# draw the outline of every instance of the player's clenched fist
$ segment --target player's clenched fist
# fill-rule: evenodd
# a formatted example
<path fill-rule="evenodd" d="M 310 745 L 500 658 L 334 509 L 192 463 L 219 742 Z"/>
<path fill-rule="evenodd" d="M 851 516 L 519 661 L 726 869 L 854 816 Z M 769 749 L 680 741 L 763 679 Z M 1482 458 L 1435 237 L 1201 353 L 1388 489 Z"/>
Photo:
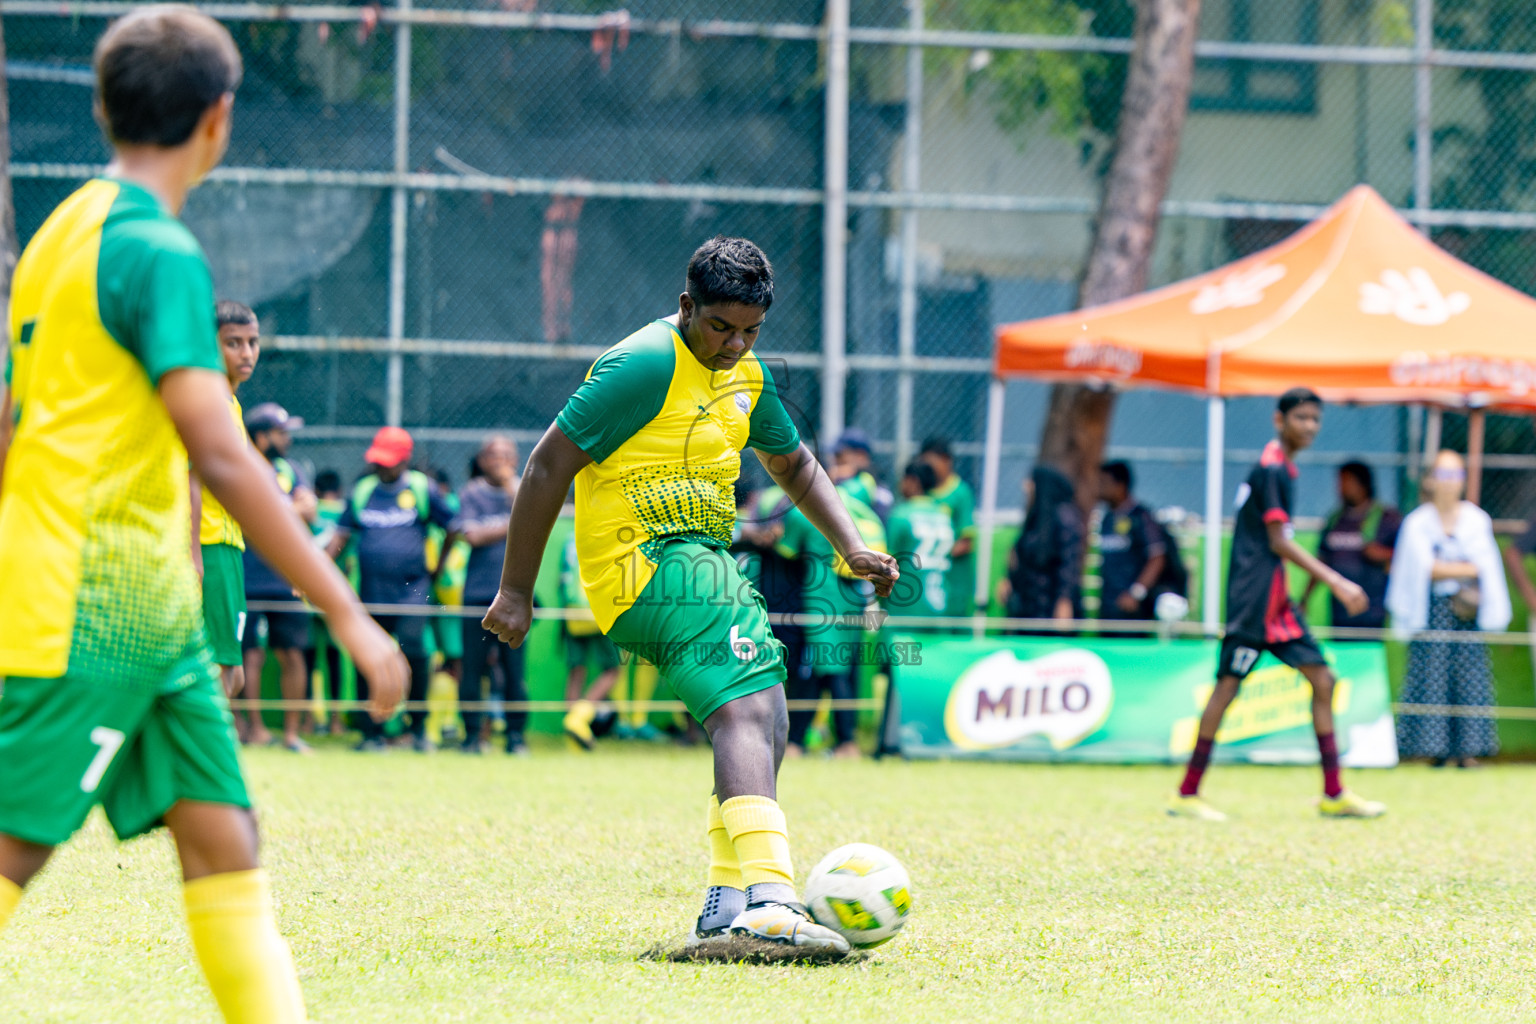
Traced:
<path fill-rule="evenodd" d="M 482 622 L 482 627 L 513 647 L 519 647 L 523 642 L 531 626 L 532 612 L 531 596 L 525 592 L 502 588 L 498 593 Z"/>
<path fill-rule="evenodd" d="M 1337 576 L 1334 580 L 1330 581 L 1329 588 L 1333 595 L 1350 615 L 1359 615 L 1369 608 L 1369 598 L 1361 586 L 1341 576 Z"/>
<path fill-rule="evenodd" d="M 330 627 L 335 638 L 347 652 L 369 685 L 371 718 L 381 722 L 392 716 L 402 699 L 409 681 L 409 666 L 395 639 L 379 627 L 373 619 L 364 613 L 331 620 Z"/>
<path fill-rule="evenodd" d="M 850 568 L 854 574 L 872 583 L 878 596 L 888 598 L 894 584 L 900 577 L 897 560 L 890 555 L 866 549 L 862 551 L 850 553 L 847 559 Z"/>

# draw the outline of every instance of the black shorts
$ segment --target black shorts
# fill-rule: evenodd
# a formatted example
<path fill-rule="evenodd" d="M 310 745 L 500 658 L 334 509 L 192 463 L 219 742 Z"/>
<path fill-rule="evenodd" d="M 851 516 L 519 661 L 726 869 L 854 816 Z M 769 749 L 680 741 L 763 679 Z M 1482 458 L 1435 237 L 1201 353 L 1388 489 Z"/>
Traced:
<path fill-rule="evenodd" d="M 249 616 L 242 638 L 242 649 L 247 650 L 264 647 L 271 649 L 292 649 L 307 650 L 313 647 L 310 630 L 311 614 L 306 612 L 253 612 Z M 251 598 L 251 600 L 277 600 L 270 598 Z"/>
<path fill-rule="evenodd" d="M 1298 669 L 1310 665 L 1325 664 L 1326 660 L 1319 646 L 1308 632 L 1296 639 L 1272 643 L 1263 643 L 1228 635 L 1222 642 L 1216 675 L 1218 679 L 1231 676 L 1243 680 L 1253 670 L 1261 655 L 1266 651 L 1288 666 Z"/>

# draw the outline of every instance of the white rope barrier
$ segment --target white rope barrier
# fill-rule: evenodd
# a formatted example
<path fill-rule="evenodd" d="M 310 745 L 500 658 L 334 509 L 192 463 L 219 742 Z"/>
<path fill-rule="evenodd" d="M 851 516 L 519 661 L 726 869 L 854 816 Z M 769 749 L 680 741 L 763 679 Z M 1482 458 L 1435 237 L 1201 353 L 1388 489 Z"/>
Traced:
<path fill-rule="evenodd" d="M 1067 620 L 978 616 L 963 617 L 886 615 L 883 611 L 851 616 L 814 612 L 768 614 L 772 625 L 843 629 L 850 633 L 905 630 L 928 631 L 951 635 L 967 633 L 979 638 L 1022 633 L 1061 636 L 1064 640 L 1097 633 L 1102 639 L 1128 635 L 1134 637 L 1221 639 L 1224 630 L 1208 631 L 1201 623 L 1190 621 L 1164 623 L 1152 620 L 1073 619 Z M 1388 628 L 1371 628 L 1319 626 L 1310 628 L 1314 636 L 1322 640 L 1393 642 L 1419 641 L 1536 647 L 1536 633 L 1515 631 L 1425 630 L 1407 634 Z M 365 604 L 365 609 L 372 615 L 462 619 L 483 617 L 487 609 L 482 606 L 403 604 Z M 249 600 L 246 607 L 252 612 L 300 612 L 319 614 L 314 607 L 301 601 Z M 586 609 L 537 607 L 532 612 L 535 621 L 594 621 Z"/>
<path fill-rule="evenodd" d="M 367 701 L 320 699 L 289 700 L 275 699 L 233 699 L 228 702 L 233 710 L 312 710 L 321 702 L 327 710 L 337 712 L 367 712 L 371 706 Z M 457 710 L 487 713 L 497 711 L 539 713 L 565 713 L 576 703 L 562 700 L 482 701 L 453 701 L 451 706 Z M 786 701 L 789 711 L 813 711 L 823 706 L 836 710 L 864 711 L 882 709 L 884 702 L 872 698 L 828 699 L 827 700 L 799 699 Z M 678 712 L 688 710 L 681 700 L 656 700 L 630 701 L 619 699 L 589 702 L 603 711 L 625 712 Z M 402 701 L 397 708 L 403 711 L 436 711 L 440 705 L 430 701 Z"/>

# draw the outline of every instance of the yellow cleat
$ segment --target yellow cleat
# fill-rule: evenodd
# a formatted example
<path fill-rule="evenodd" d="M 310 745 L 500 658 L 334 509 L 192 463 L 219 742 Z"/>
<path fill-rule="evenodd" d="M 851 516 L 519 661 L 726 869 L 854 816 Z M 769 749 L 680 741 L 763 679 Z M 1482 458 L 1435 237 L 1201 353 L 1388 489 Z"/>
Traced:
<path fill-rule="evenodd" d="M 1224 822 L 1228 820 L 1226 815 L 1210 805 L 1197 795 L 1187 796 L 1176 792 L 1169 798 L 1166 808 L 1167 815 L 1181 817 L 1210 822 Z"/>
<path fill-rule="evenodd" d="M 591 725 L 596 716 L 596 710 L 590 701 L 578 700 L 568 711 L 563 720 L 563 729 L 567 737 L 584 750 L 590 751 L 594 748 L 595 740 Z"/>
<path fill-rule="evenodd" d="M 1351 791 L 1345 790 L 1336 798 L 1323 797 L 1319 803 L 1319 813 L 1326 817 L 1351 818 L 1374 818 L 1383 816 L 1388 808 L 1381 802 L 1368 800 L 1358 796 Z"/>

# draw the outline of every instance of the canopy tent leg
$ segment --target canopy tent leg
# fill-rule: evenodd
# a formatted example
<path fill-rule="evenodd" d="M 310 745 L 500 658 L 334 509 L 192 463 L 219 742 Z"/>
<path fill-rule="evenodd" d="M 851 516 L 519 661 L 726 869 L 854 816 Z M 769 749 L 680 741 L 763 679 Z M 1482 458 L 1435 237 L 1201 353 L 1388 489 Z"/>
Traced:
<path fill-rule="evenodd" d="M 1486 424 L 1486 414 L 1484 409 L 1471 409 L 1468 418 L 1468 437 L 1466 499 L 1474 504 L 1481 505 L 1481 491 L 1483 470 Z"/>
<path fill-rule="evenodd" d="M 1005 393 L 1005 382 L 995 377 L 989 384 L 986 429 L 983 457 L 982 504 L 976 571 L 975 600 L 978 616 L 985 616 L 991 599 L 991 570 L 993 550 L 993 537 L 996 525 Z M 979 635 L 980 627 L 978 619 L 977 631 Z"/>
<path fill-rule="evenodd" d="M 1202 582 L 1202 623 L 1208 636 L 1215 636 L 1220 624 L 1221 545 L 1222 531 L 1225 409 L 1223 397 L 1213 396 L 1208 399 L 1208 430 L 1207 434 L 1204 556 Z"/>

